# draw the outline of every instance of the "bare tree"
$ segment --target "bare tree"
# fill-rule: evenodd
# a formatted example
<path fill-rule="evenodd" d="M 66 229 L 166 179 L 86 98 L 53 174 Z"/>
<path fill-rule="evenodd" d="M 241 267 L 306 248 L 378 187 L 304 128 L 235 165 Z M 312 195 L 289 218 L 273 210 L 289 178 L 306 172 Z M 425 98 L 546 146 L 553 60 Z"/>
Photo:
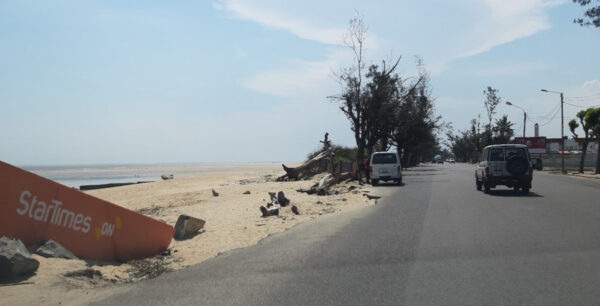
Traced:
<path fill-rule="evenodd" d="M 351 122 L 352 131 L 353 131 L 358 150 L 357 154 L 357 158 L 360 163 L 365 157 L 364 151 L 366 144 L 366 136 L 367 132 L 366 119 L 365 97 L 362 92 L 362 82 L 363 76 L 365 43 L 367 28 L 361 17 L 357 16 L 350 20 L 348 29 L 343 39 L 343 43 L 353 52 L 354 60 L 353 66 L 341 70 L 335 77 L 342 87 L 342 94 L 339 96 L 330 96 L 329 98 L 335 101 L 341 101 L 340 109 L 348 118 Z"/>
<path fill-rule="evenodd" d="M 496 112 L 494 111 L 499 103 L 500 105 L 501 99 L 498 95 L 498 90 L 488 86 L 486 90 L 483 91 L 485 98 L 484 104 L 486 109 L 489 122 L 489 124 L 486 129 L 491 132 L 493 116 Z"/>

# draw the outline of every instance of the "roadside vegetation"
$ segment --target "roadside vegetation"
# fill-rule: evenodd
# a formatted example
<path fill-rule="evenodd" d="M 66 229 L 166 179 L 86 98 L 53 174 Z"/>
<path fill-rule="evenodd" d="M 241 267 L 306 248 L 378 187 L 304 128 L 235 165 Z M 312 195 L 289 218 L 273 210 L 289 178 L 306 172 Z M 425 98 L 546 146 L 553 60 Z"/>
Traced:
<path fill-rule="evenodd" d="M 484 98 L 484 105 L 488 121 L 486 123 L 482 123 L 480 114 L 477 118 L 471 120 L 471 128 L 466 130 L 455 132 L 450 128 L 446 135 L 448 139 L 448 144 L 456 160 L 460 162 L 474 162 L 478 161 L 481 150 L 488 145 L 512 143 L 514 134 L 513 123 L 509 121 L 507 115 L 503 115 L 501 118 L 493 119 L 496 113 L 495 109 L 502 101 L 500 96 L 498 90 L 488 86 L 483 92 Z"/>
<path fill-rule="evenodd" d="M 600 148 L 600 107 L 597 108 L 590 108 L 580 111 L 576 115 L 577 119 L 573 119 L 567 122 L 574 139 L 580 139 L 579 135 L 575 132 L 580 126 L 584 133 L 581 158 L 578 173 L 584 173 L 584 164 L 588 146 L 592 137 L 595 137 Z M 596 154 L 596 164 L 595 173 L 600 175 L 600 154 Z"/>
<path fill-rule="evenodd" d="M 345 45 L 350 48 L 354 56 L 353 64 L 335 73 L 335 78 L 341 88 L 341 93 L 327 97 L 333 102 L 339 104 L 339 108 L 349 120 L 356 144 L 356 149 L 342 148 L 335 156 L 341 160 L 355 160 L 360 164 L 374 151 L 385 151 L 395 148 L 401 156 L 403 165 L 410 166 L 431 158 L 440 151 L 439 141 L 436 136 L 439 130 L 444 127 L 440 116 L 434 116 L 434 99 L 431 94 L 428 74 L 421 59 L 416 59 L 417 75 L 408 77 L 400 75 L 397 71 L 401 56 L 390 62 L 383 60 L 378 64 L 372 64 L 367 67 L 365 57 L 365 43 L 367 28 L 360 16 L 350 20 L 349 28 L 344 38 Z"/>

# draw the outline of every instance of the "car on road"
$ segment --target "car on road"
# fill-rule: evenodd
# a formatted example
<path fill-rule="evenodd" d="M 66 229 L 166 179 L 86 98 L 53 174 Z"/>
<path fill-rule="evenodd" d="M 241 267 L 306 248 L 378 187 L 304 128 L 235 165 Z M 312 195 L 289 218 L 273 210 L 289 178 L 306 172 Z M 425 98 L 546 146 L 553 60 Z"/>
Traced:
<path fill-rule="evenodd" d="M 433 158 L 432 163 L 441 164 L 443 164 L 444 161 L 443 160 L 441 156 L 442 155 L 435 155 L 434 160 Z"/>
<path fill-rule="evenodd" d="M 393 152 L 375 152 L 371 154 L 369 172 L 371 182 L 374 187 L 381 181 L 393 181 L 400 185 L 402 184 L 402 169 L 400 159 L 397 153 Z"/>
<path fill-rule="evenodd" d="M 490 189 L 499 185 L 503 185 L 514 188 L 515 192 L 521 189 L 524 194 L 527 194 L 531 188 L 533 172 L 528 149 L 525 145 L 513 144 L 505 144 L 503 145 L 493 145 L 485 147 L 482 151 L 480 161 L 475 171 L 475 181 L 477 190 L 482 190 L 483 187 L 485 193 L 489 193 Z"/>
<path fill-rule="evenodd" d="M 455 164 L 455 160 L 453 159 L 448 159 L 446 162 L 448 163 Z"/>

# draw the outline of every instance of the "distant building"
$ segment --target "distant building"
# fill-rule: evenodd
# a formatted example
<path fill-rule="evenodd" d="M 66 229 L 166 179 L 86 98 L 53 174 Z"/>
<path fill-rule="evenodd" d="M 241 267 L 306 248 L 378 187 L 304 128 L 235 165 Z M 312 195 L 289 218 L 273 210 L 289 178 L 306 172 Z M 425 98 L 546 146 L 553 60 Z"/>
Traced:
<path fill-rule="evenodd" d="M 559 153 L 561 145 L 561 138 L 532 137 L 528 137 L 524 138 L 520 137 L 516 137 L 514 143 L 526 144 L 530 152 L 536 154 Z M 569 138 L 564 141 L 564 150 L 567 154 L 571 153 L 575 154 L 580 153 L 583 149 L 583 144 L 584 140 L 580 138 L 577 139 Z M 586 154 L 595 155 L 598 151 L 598 142 L 596 138 L 590 138 Z"/>
<path fill-rule="evenodd" d="M 516 137 L 514 142 L 520 144 L 525 144 L 528 148 L 530 152 L 530 153 L 539 154 L 543 154 L 547 153 L 547 142 L 546 137 Z"/>
<path fill-rule="evenodd" d="M 568 152 L 579 153 L 583 150 L 583 145 L 584 139 L 580 138 L 576 139 L 570 138 L 565 140 L 564 146 L 564 151 Z M 547 138 L 546 141 L 547 153 L 556 153 L 560 151 L 561 142 L 561 138 Z M 591 138 L 588 145 L 586 154 L 596 154 L 598 151 L 598 142 L 596 138 Z"/>

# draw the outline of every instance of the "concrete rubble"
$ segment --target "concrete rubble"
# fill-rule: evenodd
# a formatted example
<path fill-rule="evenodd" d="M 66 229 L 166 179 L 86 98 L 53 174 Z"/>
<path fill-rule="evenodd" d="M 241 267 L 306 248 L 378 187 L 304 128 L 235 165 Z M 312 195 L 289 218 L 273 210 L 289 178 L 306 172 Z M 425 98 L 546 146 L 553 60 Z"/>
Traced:
<path fill-rule="evenodd" d="M 201 230 L 202 230 L 206 222 L 207 221 L 197 218 L 186 215 L 180 215 L 176 223 L 175 227 L 175 231 L 174 238 L 179 240 L 188 238 L 195 235 Z"/>
<path fill-rule="evenodd" d="M 270 197 L 270 201 L 266 206 L 260 206 L 260 210 L 262 214 L 262 217 L 279 216 L 279 211 L 281 207 L 285 207 L 290 204 L 290 200 L 285 197 L 283 191 L 279 191 L 278 193 L 272 192 L 268 192 Z M 297 207 L 296 210 L 297 212 Z"/>
<path fill-rule="evenodd" d="M 44 242 L 35 249 L 34 253 L 41 256 L 48 258 L 55 258 L 74 259 L 78 258 L 68 250 L 55 241 L 50 239 Z"/>
<path fill-rule="evenodd" d="M 29 275 L 35 273 L 39 267 L 39 262 L 35 259 L 31 257 L 31 255 L 23 243 L 19 240 L 10 238 L 4 236 L 0 238 L 0 278 L 12 278 L 25 275 Z"/>

